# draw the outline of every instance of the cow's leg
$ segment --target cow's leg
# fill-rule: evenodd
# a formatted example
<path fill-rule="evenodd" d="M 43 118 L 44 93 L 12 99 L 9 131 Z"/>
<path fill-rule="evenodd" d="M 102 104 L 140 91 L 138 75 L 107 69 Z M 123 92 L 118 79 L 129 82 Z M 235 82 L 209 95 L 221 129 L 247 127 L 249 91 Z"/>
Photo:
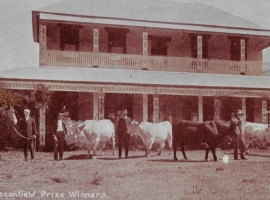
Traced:
<path fill-rule="evenodd" d="M 97 139 L 94 141 L 93 148 L 93 155 L 92 159 L 96 159 L 96 150 L 99 143 L 99 139 Z"/>
<path fill-rule="evenodd" d="M 165 145 L 165 142 L 161 142 L 160 145 L 158 152 L 157 156 L 158 154 L 158 156 L 161 155 L 161 152 Z"/>
<path fill-rule="evenodd" d="M 148 147 L 147 150 L 147 157 L 150 158 L 150 155 L 151 147 Z"/>
<path fill-rule="evenodd" d="M 184 145 L 181 145 L 181 150 L 184 158 L 187 159 L 188 159 L 185 153 Z"/>
<path fill-rule="evenodd" d="M 173 143 L 174 156 L 174 160 L 178 160 L 177 155 L 177 151 L 178 141 L 177 143 L 175 139 L 174 138 Z"/>
<path fill-rule="evenodd" d="M 215 150 L 215 147 L 211 147 L 211 151 L 213 155 L 215 163 L 216 162 L 218 161 L 217 158 Z"/>
<path fill-rule="evenodd" d="M 104 142 L 100 142 L 101 151 L 100 156 L 103 156 L 104 154 L 104 149 L 106 147 L 106 143 Z M 105 147 L 104 146 L 105 143 Z"/>
<path fill-rule="evenodd" d="M 151 147 L 150 149 L 149 145 L 145 145 L 145 155 L 146 157 L 150 157 L 150 153 Z"/>
<path fill-rule="evenodd" d="M 115 152 L 115 136 L 112 137 L 112 141 L 113 155 L 115 156 L 116 155 Z"/>
<path fill-rule="evenodd" d="M 208 148 L 206 148 L 205 161 L 210 161 L 208 158 L 208 156 L 210 149 Z"/>
<path fill-rule="evenodd" d="M 168 139 L 168 145 L 170 150 L 169 155 L 171 155 L 172 149 L 172 138 Z"/>
<path fill-rule="evenodd" d="M 173 149 L 174 149 L 174 160 L 178 160 L 176 153 L 176 151 L 177 147 L 175 145 Z"/>
<path fill-rule="evenodd" d="M 151 146 L 151 141 L 150 140 L 146 140 L 144 141 L 145 149 L 145 155 L 146 157 L 150 157 L 150 152 L 152 145 Z"/>
<path fill-rule="evenodd" d="M 90 143 L 88 143 L 87 146 L 88 151 L 87 152 L 87 157 L 90 158 L 90 153 L 91 147 L 92 147 Z"/>

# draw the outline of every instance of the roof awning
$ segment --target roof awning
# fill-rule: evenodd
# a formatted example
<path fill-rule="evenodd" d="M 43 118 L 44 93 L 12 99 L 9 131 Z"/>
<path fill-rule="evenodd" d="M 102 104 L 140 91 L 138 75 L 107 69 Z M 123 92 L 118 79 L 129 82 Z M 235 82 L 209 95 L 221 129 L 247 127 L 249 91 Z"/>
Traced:
<path fill-rule="evenodd" d="M 95 83 L 115 85 L 123 84 L 124 85 L 153 86 L 178 87 L 215 88 L 233 88 L 237 89 L 241 88 L 246 89 L 270 90 L 270 77 L 260 76 L 233 75 L 221 74 L 188 73 L 170 72 L 156 71 L 134 70 L 112 69 L 84 68 L 78 68 L 72 67 L 68 68 L 60 67 L 33 67 L 31 68 L 20 68 L 1 72 L 0 80 L 24 80 L 33 82 L 34 81 L 42 81 L 88 83 Z"/>
<path fill-rule="evenodd" d="M 242 35 L 263 36 L 270 36 L 270 30 L 249 29 L 245 29 L 232 27 L 221 27 L 205 25 L 187 24 L 175 23 L 155 22 L 151 22 L 135 20 L 119 19 L 108 18 L 88 17 L 73 16 L 69 15 L 58 14 L 40 13 L 40 20 L 50 20 L 75 22 L 86 23 L 102 24 L 122 26 L 148 27 L 151 28 L 173 29 L 178 30 L 209 32 L 217 33 L 230 34 Z"/>

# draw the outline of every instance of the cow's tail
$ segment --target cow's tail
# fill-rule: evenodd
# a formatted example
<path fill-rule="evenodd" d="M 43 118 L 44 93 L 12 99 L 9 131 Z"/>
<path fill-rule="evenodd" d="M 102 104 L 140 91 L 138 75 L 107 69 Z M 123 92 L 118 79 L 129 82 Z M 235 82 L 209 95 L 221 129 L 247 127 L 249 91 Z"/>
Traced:
<path fill-rule="evenodd" d="M 168 134 L 167 138 L 168 144 L 170 150 L 170 154 L 171 154 L 172 148 L 173 138 L 172 131 L 172 127 L 171 123 L 169 123 L 168 130 Z"/>
<path fill-rule="evenodd" d="M 113 151 L 113 155 L 115 155 L 115 130 L 113 126 L 112 137 L 112 145 Z"/>

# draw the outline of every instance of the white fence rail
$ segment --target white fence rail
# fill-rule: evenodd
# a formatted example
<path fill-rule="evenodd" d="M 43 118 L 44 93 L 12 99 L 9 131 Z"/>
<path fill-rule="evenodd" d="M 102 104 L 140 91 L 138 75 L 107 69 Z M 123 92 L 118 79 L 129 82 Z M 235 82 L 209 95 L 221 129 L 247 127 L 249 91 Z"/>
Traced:
<path fill-rule="evenodd" d="M 122 69 L 141 70 L 143 69 L 155 71 L 163 71 L 186 72 L 191 72 L 223 74 L 240 74 L 240 73 L 248 75 L 262 75 L 262 62 L 258 61 L 238 61 L 216 60 L 200 59 L 177 57 L 146 56 L 138 55 L 119 54 L 103 53 L 81 52 L 64 51 L 52 50 L 46 50 L 46 66 L 53 66 L 76 67 L 94 67 L 114 69 Z"/>

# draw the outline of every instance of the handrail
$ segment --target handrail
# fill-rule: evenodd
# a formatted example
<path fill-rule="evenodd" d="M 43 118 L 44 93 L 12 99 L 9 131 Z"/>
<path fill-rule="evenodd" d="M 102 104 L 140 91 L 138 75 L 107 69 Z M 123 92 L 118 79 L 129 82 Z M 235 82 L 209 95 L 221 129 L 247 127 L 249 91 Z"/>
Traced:
<path fill-rule="evenodd" d="M 93 67 L 115 69 L 123 69 L 140 70 L 145 69 L 155 71 L 189 72 L 196 73 L 204 73 L 227 74 L 234 74 L 257 75 L 262 75 L 262 61 L 232 61 L 226 60 L 204 59 L 200 59 L 184 57 L 176 57 L 154 56 L 133 55 L 127 54 L 100 53 L 86 52 L 61 51 L 57 50 L 46 50 L 46 66 L 81 67 L 91 68 Z"/>

